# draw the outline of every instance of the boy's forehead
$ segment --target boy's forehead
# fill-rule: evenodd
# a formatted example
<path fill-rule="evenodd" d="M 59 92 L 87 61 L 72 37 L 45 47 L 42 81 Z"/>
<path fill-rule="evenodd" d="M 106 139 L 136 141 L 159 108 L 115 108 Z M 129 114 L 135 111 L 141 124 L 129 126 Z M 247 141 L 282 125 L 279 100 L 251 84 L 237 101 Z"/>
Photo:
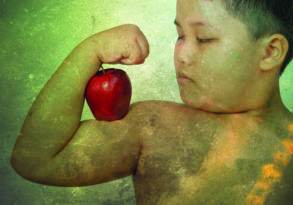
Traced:
<path fill-rule="evenodd" d="M 208 0 L 177 0 L 177 13 L 180 13 L 188 15 L 192 15 L 202 17 L 207 17 L 213 15 L 213 16 L 217 16 L 227 14 L 220 0 L 212 0 L 214 1 Z"/>
<path fill-rule="evenodd" d="M 222 1 L 220 0 L 177 0 L 177 7 L 183 8 L 188 9 L 186 8 L 194 9 L 199 8 L 203 6 L 211 6 L 222 7 Z"/>
<path fill-rule="evenodd" d="M 221 0 L 177 0 L 177 7 L 176 20 L 179 21 L 184 21 L 184 24 L 194 24 L 194 22 L 202 22 L 206 25 L 210 27 L 213 27 L 214 29 L 221 30 L 229 20 L 229 18 L 231 18 L 225 10 L 220 1 Z"/>

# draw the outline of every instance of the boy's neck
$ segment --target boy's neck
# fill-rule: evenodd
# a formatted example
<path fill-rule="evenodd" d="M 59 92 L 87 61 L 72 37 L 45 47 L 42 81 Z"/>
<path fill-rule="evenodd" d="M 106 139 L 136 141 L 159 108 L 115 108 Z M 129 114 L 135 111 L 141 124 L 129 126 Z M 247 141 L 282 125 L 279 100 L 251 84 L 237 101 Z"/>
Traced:
<path fill-rule="evenodd" d="M 280 128 L 282 127 L 286 128 L 288 125 L 288 123 L 293 123 L 293 116 L 290 112 L 285 106 L 282 102 L 279 86 L 279 82 L 277 82 L 273 91 L 270 99 L 263 107 L 245 112 L 232 114 L 228 114 L 225 116 L 219 116 L 220 118 L 224 117 L 224 121 L 227 123 L 232 124 L 237 123 L 243 123 L 243 126 L 249 122 L 260 126 Z"/>

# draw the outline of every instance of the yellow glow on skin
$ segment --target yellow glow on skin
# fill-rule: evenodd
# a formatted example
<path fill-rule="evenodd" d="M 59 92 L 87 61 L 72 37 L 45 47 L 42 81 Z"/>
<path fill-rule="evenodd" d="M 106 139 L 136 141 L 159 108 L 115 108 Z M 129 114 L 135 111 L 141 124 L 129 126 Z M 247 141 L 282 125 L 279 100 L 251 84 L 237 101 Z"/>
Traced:
<path fill-rule="evenodd" d="M 274 163 L 279 164 L 283 166 L 287 166 L 289 162 L 290 156 L 290 154 L 286 152 L 287 153 L 282 152 L 278 152 L 274 154 Z"/>
<path fill-rule="evenodd" d="M 269 183 L 264 181 L 260 181 L 256 183 L 255 186 L 256 189 L 266 191 L 270 189 L 271 189 L 272 184 Z"/>
<path fill-rule="evenodd" d="M 268 164 L 263 166 L 263 176 L 266 180 L 267 179 L 277 180 L 282 177 L 282 173 L 281 172 L 277 166 L 273 164 Z"/>
<path fill-rule="evenodd" d="M 289 124 L 288 127 L 288 131 L 293 133 L 293 123 L 291 124 Z"/>
<path fill-rule="evenodd" d="M 247 197 L 247 205 L 263 205 L 265 201 L 265 200 L 264 196 L 254 196 L 256 195 Z"/>
<path fill-rule="evenodd" d="M 285 147 L 286 148 L 288 153 L 291 155 L 293 154 L 293 140 L 289 139 L 284 139 L 286 140 L 282 140 L 284 141 L 282 142 Z"/>
<path fill-rule="evenodd" d="M 246 199 L 246 204 L 249 205 L 263 205 L 265 201 L 266 198 L 271 191 L 274 184 L 275 183 L 279 181 L 282 175 L 281 171 L 277 167 L 276 165 L 272 164 L 267 164 L 263 166 L 261 179 L 256 182 L 252 190 L 248 195 Z"/>
<path fill-rule="evenodd" d="M 283 176 L 282 171 L 281 169 L 285 168 L 288 164 L 293 154 L 293 140 L 289 139 L 284 139 L 282 143 L 285 149 L 285 151 L 278 151 L 273 154 L 273 163 L 267 164 L 265 164 L 262 168 L 262 174 L 260 178 L 255 184 L 253 188 L 246 198 L 246 204 L 249 205 L 263 205 L 265 202 L 266 198 L 271 191 L 274 184 L 280 181 L 281 177 Z"/>

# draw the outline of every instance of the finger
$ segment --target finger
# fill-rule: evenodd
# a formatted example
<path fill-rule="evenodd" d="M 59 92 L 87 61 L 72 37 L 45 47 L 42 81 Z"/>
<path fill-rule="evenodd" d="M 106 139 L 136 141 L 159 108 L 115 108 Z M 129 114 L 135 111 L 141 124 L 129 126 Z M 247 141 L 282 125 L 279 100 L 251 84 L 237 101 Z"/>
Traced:
<path fill-rule="evenodd" d="M 136 60 L 138 60 L 137 64 L 138 63 L 143 63 L 147 55 L 146 47 L 145 49 L 141 44 L 141 43 L 138 38 L 135 38 L 136 45 L 139 50 L 139 53 L 136 55 L 140 55 L 136 57 L 140 58 Z"/>
<path fill-rule="evenodd" d="M 135 45 L 129 48 L 132 49 L 128 52 L 131 53 L 127 56 L 123 56 L 123 58 L 121 60 L 122 63 L 130 65 L 133 64 L 139 64 L 144 62 L 144 59 L 142 55 L 142 52 L 139 46 L 137 45 Z"/>
<path fill-rule="evenodd" d="M 147 58 L 149 54 L 149 44 L 145 36 L 143 34 L 137 39 L 137 43 L 138 43 L 140 47 L 144 58 Z"/>

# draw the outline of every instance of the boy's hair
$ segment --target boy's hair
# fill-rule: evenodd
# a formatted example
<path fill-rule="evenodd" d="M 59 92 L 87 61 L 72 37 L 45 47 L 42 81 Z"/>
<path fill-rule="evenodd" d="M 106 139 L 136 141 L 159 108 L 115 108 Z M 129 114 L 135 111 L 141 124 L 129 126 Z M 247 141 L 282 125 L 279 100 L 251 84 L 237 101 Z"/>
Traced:
<path fill-rule="evenodd" d="M 293 51 L 293 12 L 293 0 L 222 0 L 224 7 L 228 13 L 242 22 L 246 25 L 249 32 L 253 40 L 256 41 L 263 37 L 271 35 L 275 33 L 279 33 L 284 35 L 287 39 L 289 44 L 289 49 L 285 59 L 280 70 L 280 76 L 286 67 L 292 59 Z"/>

